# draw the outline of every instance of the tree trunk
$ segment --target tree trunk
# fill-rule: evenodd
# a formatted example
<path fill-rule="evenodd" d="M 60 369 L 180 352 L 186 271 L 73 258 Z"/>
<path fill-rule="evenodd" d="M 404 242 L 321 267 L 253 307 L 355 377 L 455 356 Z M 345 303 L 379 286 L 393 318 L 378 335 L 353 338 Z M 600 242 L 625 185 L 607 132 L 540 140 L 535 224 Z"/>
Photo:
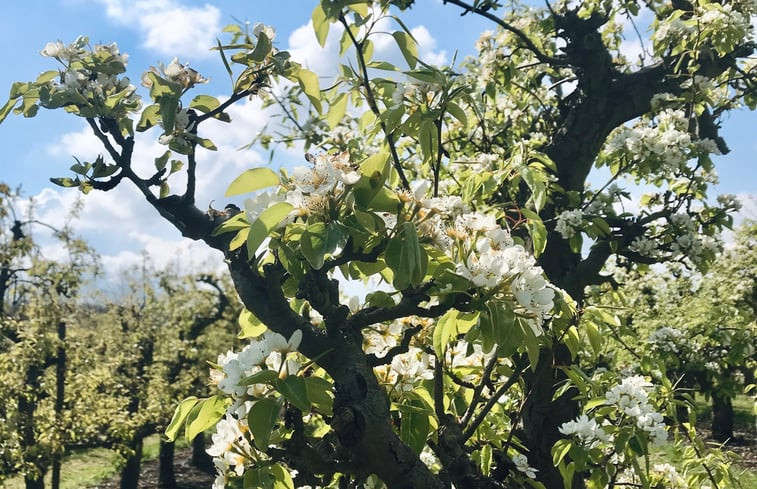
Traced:
<path fill-rule="evenodd" d="M 712 398 L 713 415 L 712 424 L 712 437 L 721 442 L 733 438 L 734 418 L 734 412 L 731 398 L 727 396 L 722 396 L 715 393 Z"/>
<path fill-rule="evenodd" d="M 143 441 L 143 436 L 137 432 L 128 447 L 133 451 L 127 458 L 124 466 L 121 472 L 121 478 L 120 489 L 137 489 L 140 475 Z"/>
<path fill-rule="evenodd" d="M 174 470 L 174 461 L 175 443 L 161 439 L 160 443 L 159 458 L 159 476 L 158 487 L 162 489 L 169 489 L 177 487 Z"/>
<path fill-rule="evenodd" d="M 191 461 L 192 465 L 204 471 L 212 474 L 215 470 L 212 458 L 206 453 L 205 438 L 204 433 L 200 433 L 192 440 L 192 452 Z"/>
<path fill-rule="evenodd" d="M 44 473 L 40 474 L 27 474 L 25 477 L 25 489 L 44 489 Z"/>
<path fill-rule="evenodd" d="M 57 350 L 56 367 L 56 386 L 55 415 L 60 431 L 62 428 L 65 390 L 66 370 L 66 351 L 65 347 L 66 333 L 66 323 L 60 320 L 57 331 L 59 343 Z M 54 447 L 52 465 L 52 476 L 51 489 L 60 489 L 61 463 L 64 449 L 62 439 L 59 439 L 60 446 Z"/>

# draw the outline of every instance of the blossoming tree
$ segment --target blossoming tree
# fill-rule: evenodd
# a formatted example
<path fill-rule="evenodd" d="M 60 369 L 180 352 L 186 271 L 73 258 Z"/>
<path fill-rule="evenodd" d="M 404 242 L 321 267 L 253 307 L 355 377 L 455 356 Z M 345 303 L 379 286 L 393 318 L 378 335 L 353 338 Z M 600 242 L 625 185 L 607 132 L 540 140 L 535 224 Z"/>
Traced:
<path fill-rule="evenodd" d="M 137 187 L 149 204 L 185 236 L 222 251 L 245 310 L 239 320 L 249 345 L 220 355 L 210 374 L 219 392 L 208 399 L 188 399 L 178 407 L 167 436 L 192 435 L 216 425 L 211 448 L 219 472 L 215 487 L 376 486 L 424 488 L 528 486 L 537 487 L 645 485 L 680 477 L 668 467 L 654 469 L 643 463 L 651 444 L 667 437 L 659 405 L 669 395 L 639 376 L 620 380 L 613 372 L 589 382 L 573 360 L 585 345 L 601 350 L 603 328 L 618 321 L 613 315 L 586 302 L 585 286 L 613 280 L 600 272 L 612 256 L 628 264 L 679 260 L 704 268 L 717 250 L 707 237 L 726 223 L 733 204 L 713 205 L 704 198 L 714 174 L 709 154 L 728 151 L 717 132 L 718 118 L 737 105 L 755 105 L 750 18 L 755 12 L 754 2 L 559 1 L 540 9 L 491 1 L 445 1 L 463 14 L 485 16 L 497 30 L 481 35 L 478 58 L 444 69 L 419 60 L 416 42 L 395 12 L 414 6 L 412 1 L 323 1 L 316 5 L 312 18 L 317 39 L 323 44 L 330 29 L 340 29 L 342 50 L 354 57 L 330 89 L 321 91 L 318 78 L 272 45 L 274 30 L 264 26 L 230 26 L 231 39 L 215 47 L 233 82 L 227 99 L 192 94 L 205 78 L 178 60 L 143 73 L 150 98 L 144 103 L 124 73 L 127 59 L 114 44 L 90 46 L 84 37 L 69 45 L 50 43 L 42 53 L 64 64 L 28 83 L 15 83 L 0 120 L 12 112 L 34 117 L 38 108 L 63 109 L 85 119 L 104 147 L 104 155 L 72 167 L 75 176 L 52 179 L 60 186 L 107 192 L 127 180 Z M 231 121 L 227 108 L 251 96 L 280 106 L 291 136 L 319 149 L 294 169 L 253 168 L 231 180 L 226 196 L 249 195 L 244 211 L 235 206 L 204 212 L 194 204 L 199 160 L 216 145 L 203 135 L 203 126 Z M 652 43 L 637 62 L 621 53 L 623 16 L 633 23 L 643 11 L 651 15 Z M 148 174 L 139 174 L 133 161 L 135 133 L 154 127 L 166 149 Z M 392 36 L 408 65 L 408 70 L 372 57 L 375 36 Z M 637 213 L 622 211 L 628 181 L 653 186 Z M 344 300 L 343 283 L 348 279 L 365 281 L 371 290 L 364 300 Z M 586 181 L 593 167 L 607 168 L 607 182 L 592 190 Z M 278 128 L 259 138 L 263 145 L 279 144 Z M 706 471 L 714 485 L 727 480 L 727 473 Z M 186 186 L 172 194 L 178 172 L 186 175 Z M 396 29 L 386 32 L 386 17 Z"/>

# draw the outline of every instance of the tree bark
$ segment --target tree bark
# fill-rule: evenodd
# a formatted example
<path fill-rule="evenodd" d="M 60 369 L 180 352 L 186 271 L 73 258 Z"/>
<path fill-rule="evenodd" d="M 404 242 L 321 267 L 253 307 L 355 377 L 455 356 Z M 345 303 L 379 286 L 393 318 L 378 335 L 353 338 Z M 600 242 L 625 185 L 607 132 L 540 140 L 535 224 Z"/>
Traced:
<path fill-rule="evenodd" d="M 721 395 L 716 392 L 712 397 L 713 418 L 712 419 L 712 435 L 714 439 L 723 442 L 733 438 L 734 420 L 734 411 L 731 398 L 725 395 Z"/>
<path fill-rule="evenodd" d="M 56 387 L 55 410 L 55 415 L 59 426 L 62 431 L 62 417 L 64 406 L 65 387 L 66 377 L 66 351 L 65 347 L 66 333 L 66 323 L 60 320 L 57 331 L 59 343 L 57 351 L 56 366 Z M 52 474 L 51 489 L 59 489 L 63 451 L 63 441 L 59 440 L 60 446 L 54 447 L 52 466 Z"/>
<path fill-rule="evenodd" d="M 130 443 L 128 447 L 132 452 L 126 457 L 126 461 L 121 473 L 120 489 L 137 489 L 140 475 L 142 457 L 143 441 L 143 437 L 140 433 L 136 433 Z"/>
<path fill-rule="evenodd" d="M 24 479 L 25 483 L 25 489 L 44 489 L 44 472 L 41 474 L 27 474 Z"/>
<path fill-rule="evenodd" d="M 191 461 L 192 465 L 208 473 L 213 473 L 215 469 L 212 459 L 206 452 L 206 439 L 204 433 L 199 433 L 192 441 L 192 450 Z"/>
<path fill-rule="evenodd" d="M 162 489 L 171 489 L 177 486 L 174 469 L 174 460 L 175 446 L 174 442 L 161 439 L 160 442 L 159 456 L 158 481 L 158 487 Z"/>

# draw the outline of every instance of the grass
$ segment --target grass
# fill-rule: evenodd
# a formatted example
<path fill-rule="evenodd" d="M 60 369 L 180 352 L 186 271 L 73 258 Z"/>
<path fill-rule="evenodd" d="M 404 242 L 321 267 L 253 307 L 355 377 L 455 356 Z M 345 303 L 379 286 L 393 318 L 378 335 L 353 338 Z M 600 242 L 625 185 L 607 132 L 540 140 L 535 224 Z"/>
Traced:
<path fill-rule="evenodd" d="M 118 472 L 117 466 L 118 458 L 117 454 L 112 450 L 101 448 L 97 448 L 74 452 L 64 458 L 61 471 L 61 489 L 80 489 L 94 485 Z M 143 450 L 143 461 L 157 459 L 159 450 L 159 435 L 153 435 L 145 439 Z M 23 477 L 12 477 L 0 484 L 3 489 L 25 489 Z M 45 487 L 50 487 L 51 481 L 51 474 L 49 470 L 45 478 Z"/>

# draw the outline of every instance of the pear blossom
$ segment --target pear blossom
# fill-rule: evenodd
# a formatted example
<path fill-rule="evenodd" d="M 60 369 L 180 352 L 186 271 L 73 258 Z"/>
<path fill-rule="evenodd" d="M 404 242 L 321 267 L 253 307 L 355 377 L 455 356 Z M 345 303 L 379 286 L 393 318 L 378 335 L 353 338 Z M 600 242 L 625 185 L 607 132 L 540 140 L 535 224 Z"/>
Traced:
<path fill-rule="evenodd" d="M 583 221 L 583 212 L 579 209 L 573 209 L 564 211 L 556 217 L 556 231 L 565 239 L 569 239 L 579 231 Z"/>
<path fill-rule="evenodd" d="M 526 455 L 518 453 L 512 456 L 512 460 L 515 465 L 517 470 L 525 474 L 528 478 L 532 479 L 536 479 L 536 473 L 538 470 L 534 468 L 529 466 L 528 460 Z"/>

